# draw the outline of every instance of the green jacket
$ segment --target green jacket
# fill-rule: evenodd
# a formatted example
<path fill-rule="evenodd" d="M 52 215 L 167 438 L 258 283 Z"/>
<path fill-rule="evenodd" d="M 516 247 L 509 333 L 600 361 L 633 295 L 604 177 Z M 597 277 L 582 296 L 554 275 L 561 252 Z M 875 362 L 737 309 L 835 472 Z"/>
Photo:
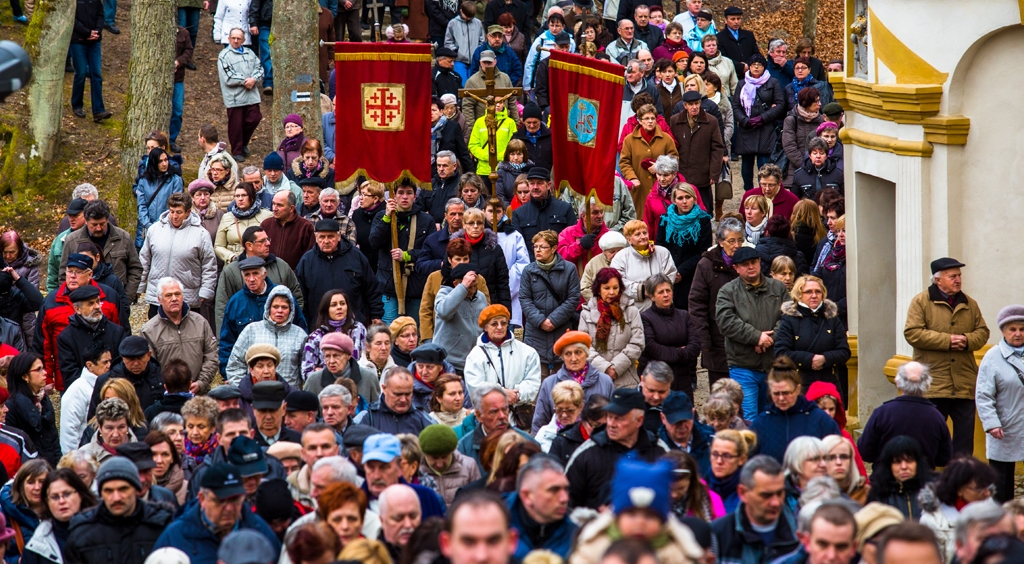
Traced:
<path fill-rule="evenodd" d="M 762 276 L 762 283 L 757 286 L 750 286 L 739 277 L 725 284 L 719 292 L 716 305 L 716 319 L 720 330 L 725 339 L 725 348 L 729 366 L 765 372 L 771 368 L 774 358 L 774 347 L 770 347 L 762 353 L 756 353 L 755 348 L 763 331 L 775 331 L 782 317 L 781 305 L 787 300 L 787 291 L 784 284 L 769 277 Z"/>
<path fill-rule="evenodd" d="M 481 176 L 486 176 L 490 174 L 491 170 L 489 163 L 489 142 L 486 121 L 486 113 L 475 120 L 468 144 L 468 149 L 478 162 L 476 173 Z M 517 131 L 517 126 L 514 120 L 510 118 L 506 110 L 496 112 L 495 117 L 497 124 L 495 135 L 497 148 L 496 153 L 497 162 L 501 162 L 504 158 L 505 151 L 510 140 Z"/>
<path fill-rule="evenodd" d="M 56 236 L 51 246 L 47 264 L 47 269 L 46 288 L 48 293 L 57 290 L 60 284 L 59 274 L 64 243 L 65 238 L 73 231 L 69 228 Z"/>

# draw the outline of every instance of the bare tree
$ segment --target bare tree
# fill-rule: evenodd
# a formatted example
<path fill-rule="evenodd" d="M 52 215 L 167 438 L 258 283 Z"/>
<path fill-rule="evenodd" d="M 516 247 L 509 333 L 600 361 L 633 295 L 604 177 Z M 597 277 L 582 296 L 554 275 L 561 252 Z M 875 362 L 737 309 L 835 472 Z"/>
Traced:
<path fill-rule="evenodd" d="M 818 0 L 805 0 L 805 6 L 802 30 L 803 37 L 809 38 L 813 40 L 815 39 L 818 14 Z"/>
<path fill-rule="evenodd" d="M 76 7 L 74 0 L 39 0 L 27 31 L 24 47 L 33 63 L 33 74 L 28 86 L 28 129 L 9 130 L 10 138 L 0 173 L 0 194 L 12 191 L 17 198 L 33 178 L 38 178 L 48 172 L 56 156 L 61 124 L 65 59 L 69 48 Z"/>
<path fill-rule="evenodd" d="M 131 46 L 128 73 L 128 87 L 125 105 L 126 113 L 120 138 L 120 180 L 118 190 L 118 221 L 129 233 L 133 231 L 137 216 L 133 186 L 137 173 L 138 160 L 144 151 L 144 137 L 150 131 L 156 129 L 166 132 L 169 127 L 172 98 L 176 28 L 175 0 L 133 0 L 130 15 Z"/>
<path fill-rule="evenodd" d="M 323 140 L 318 82 L 318 17 L 319 5 L 317 0 L 276 0 L 273 5 L 272 34 L 275 39 L 271 49 L 274 69 L 275 87 L 272 105 L 272 126 L 274 147 L 278 146 L 285 135 L 282 125 L 284 117 L 292 113 L 302 116 L 304 124 L 304 134 L 306 138 Z M 309 96 L 302 96 L 299 101 L 293 102 L 291 96 L 293 90 Z"/>

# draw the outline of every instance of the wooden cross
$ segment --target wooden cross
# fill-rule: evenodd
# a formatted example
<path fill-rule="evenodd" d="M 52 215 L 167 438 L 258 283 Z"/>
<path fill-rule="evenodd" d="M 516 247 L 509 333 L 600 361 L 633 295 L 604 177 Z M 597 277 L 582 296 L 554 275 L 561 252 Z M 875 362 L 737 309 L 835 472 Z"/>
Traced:
<path fill-rule="evenodd" d="M 496 119 L 496 107 L 498 103 L 503 102 L 514 96 L 522 95 L 522 88 L 495 88 L 495 66 L 485 68 L 485 88 L 479 89 L 459 89 L 458 96 L 468 96 L 486 105 L 485 123 L 488 133 L 488 143 L 489 163 L 491 171 L 489 177 L 493 191 L 496 186 L 498 175 L 496 170 L 497 166 L 497 149 L 496 134 L 498 125 Z"/>
<path fill-rule="evenodd" d="M 380 31 L 380 23 L 378 20 L 378 9 L 386 6 L 379 0 L 370 0 L 366 7 L 371 10 L 374 23 L 374 28 L 371 39 L 373 43 L 379 41 L 381 36 Z"/>

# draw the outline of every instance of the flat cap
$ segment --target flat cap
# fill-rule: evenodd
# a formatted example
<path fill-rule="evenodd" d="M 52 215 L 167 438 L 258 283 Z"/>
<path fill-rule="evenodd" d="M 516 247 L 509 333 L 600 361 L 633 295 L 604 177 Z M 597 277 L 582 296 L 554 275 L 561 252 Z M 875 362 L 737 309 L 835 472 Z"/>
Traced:
<path fill-rule="evenodd" d="M 692 102 L 696 101 L 699 102 L 702 98 L 700 93 L 691 90 L 684 93 L 682 97 L 683 102 Z"/>
<path fill-rule="evenodd" d="M 228 384 L 222 385 L 213 388 L 208 394 L 208 396 L 216 400 L 224 401 L 234 399 L 240 399 L 242 396 L 240 389 L 236 386 Z"/>
<path fill-rule="evenodd" d="M 340 232 L 341 228 L 339 222 L 334 219 L 322 219 L 317 221 L 314 227 L 316 232 Z"/>
<path fill-rule="evenodd" d="M 265 267 L 266 263 L 265 259 L 255 256 L 250 256 L 239 262 L 238 266 L 239 266 L 240 271 L 250 270 Z"/>
<path fill-rule="evenodd" d="M 960 268 L 966 266 L 965 264 L 955 259 L 946 257 L 933 260 L 930 265 L 932 274 L 940 272 L 944 270 L 955 268 Z"/>
<path fill-rule="evenodd" d="M 83 212 L 88 201 L 82 198 L 75 198 L 70 201 L 66 210 L 66 215 L 72 216 L 77 215 Z"/>
<path fill-rule="evenodd" d="M 440 47 L 435 50 L 435 57 L 438 58 L 444 57 L 451 58 L 457 58 L 457 53 L 453 50 L 449 48 L 445 47 Z"/>
<path fill-rule="evenodd" d="M 537 166 L 531 168 L 527 175 L 527 179 L 542 179 L 546 181 L 550 180 L 550 172 L 545 168 Z"/>
<path fill-rule="evenodd" d="M 252 388 L 252 405 L 253 409 L 276 409 L 280 408 L 286 397 L 287 393 L 283 382 L 274 380 L 275 381 L 265 381 L 254 384 Z"/>
<path fill-rule="evenodd" d="M 734 252 L 732 259 L 732 263 L 735 265 L 751 260 L 760 259 L 760 254 L 752 247 L 742 246 Z"/>
<path fill-rule="evenodd" d="M 428 364 L 443 365 L 447 355 L 447 351 L 440 346 L 434 343 L 429 343 L 418 346 L 410 354 L 413 361 Z"/>
<path fill-rule="evenodd" d="M 87 285 L 78 288 L 68 294 L 68 297 L 72 303 L 76 303 L 93 299 L 99 297 L 101 291 L 96 287 L 91 285 Z"/>
<path fill-rule="evenodd" d="M 128 336 L 119 344 L 118 352 L 121 357 L 134 358 L 142 357 L 150 352 L 149 342 L 144 338 L 140 336 Z"/>

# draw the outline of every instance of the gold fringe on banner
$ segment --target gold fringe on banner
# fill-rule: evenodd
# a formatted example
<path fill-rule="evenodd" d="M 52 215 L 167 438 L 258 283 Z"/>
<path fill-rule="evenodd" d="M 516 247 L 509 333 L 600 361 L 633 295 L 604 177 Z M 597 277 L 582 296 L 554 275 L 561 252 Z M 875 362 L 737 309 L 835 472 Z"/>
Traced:
<path fill-rule="evenodd" d="M 624 76 L 614 74 L 597 70 L 591 68 L 555 60 L 551 60 L 549 64 L 553 68 L 557 68 L 563 70 L 584 74 L 592 77 L 617 83 L 621 85 L 625 83 Z"/>
<path fill-rule="evenodd" d="M 335 187 L 339 192 L 344 193 L 341 188 L 350 185 L 354 183 L 357 177 L 361 176 L 374 182 L 378 182 L 384 186 L 386 190 L 391 190 L 392 195 L 394 193 L 393 189 L 402 179 L 407 178 L 420 188 L 426 190 L 431 190 L 432 186 L 432 179 L 428 178 L 424 181 L 417 178 L 407 170 L 403 170 L 397 178 L 391 181 L 385 182 L 381 182 L 374 179 L 368 174 L 365 168 L 359 168 L 353 172 L 350 176 L 344 179 L 335 181 Z M 355 186 L 355 191 L 358 191 L 359 187 Z"/>
<path fill-rule="evenodd" d="M 414 62 L 431 62 L 431 55 L 427 54 L 407 54 L 391 53 L 369 52 L 364 52 L 360 53 L 335 53 L 335 61 L 391 61 Z"/>

